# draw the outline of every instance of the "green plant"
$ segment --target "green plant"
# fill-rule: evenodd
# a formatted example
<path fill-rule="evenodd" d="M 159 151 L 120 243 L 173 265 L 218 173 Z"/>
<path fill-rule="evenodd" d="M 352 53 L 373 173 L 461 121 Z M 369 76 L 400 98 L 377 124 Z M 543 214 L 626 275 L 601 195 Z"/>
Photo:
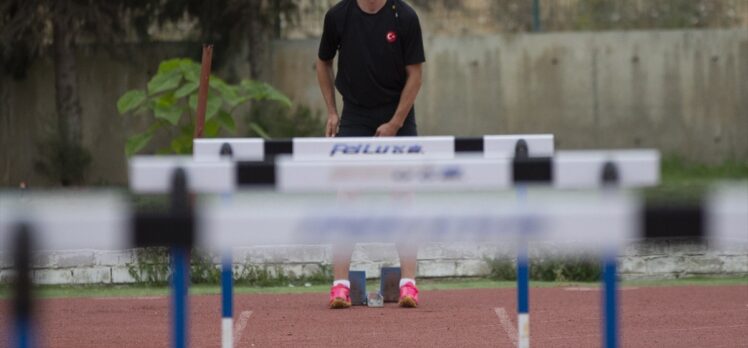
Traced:
<path fill-rule="evenodd" d="M 492 279 L 499 280 L 516 280 L 516 263 L 514 262 L 514 258 L 507 256 L 499 256 L 495 258 L 485 258 L 490 270 L 488 277 Z"/>
<path fill-rule="evenodd" d="M 170 277 L 171 273 L 169 265 L 169 252 L 168 248 L 162 247 L 148 248 L 136 249 L 135 254 L 135 262 L 131 263 L 127 263 L 128 274 L 138 283 L 149 285 L 163 285 L 167 283 Z"/>
<path fill-rule="evenodd" d="M 307 276 L 300 276 L 293 273 L 286 273 L 280 265 L 271 266 L 248 264 L 234 265 L 233 276 L 236 285 L 256 287 L 267 287 L 296 285 L 300 286 L 306 283 L 317 284 L 327 284 L 332 282 L 332 269 L 330 265 L 320 264 L 315 272 Z M 136 249 L 134 262 L 127 264 L 128 273 L 134 279 L 135 283 L 150 286 L 158 286 L 167 284 L 171 276 L 171 268 L 169 262 L 169 248 L 161 247 Z M 219 284 L 221 275 L 221 267 L 215 263 L 213 255 L 195 249 L 191 251 L 190 269 L 190 284 Z"/>
<path fill-rule="evenodd" d="M 169 153 L 184 154 L 192 152 L 192 142 L 195 124 L 194 118 L 197 111 L 200 65 L 190 59 L 176 58 L 164 61 L 160 64 L 157 72 L 149 81 L 145 90 L 131 90 L 122 95 L 117 102 L 117 108 L 120 114 L 134 116 L 150 112 L 153 118 L 146 130 L 131 136 L 126 140 L 125 153 L 130 156 L 143 150 L 160 130 L 165 130 L 170 137 L 169 147 L 159 149 L 158 153 Z M 210 79 L 203 134 L 207 137 L 216 137 L 223 129 L 231 133 L 236 133 L 236 124 L 234 114 L 237 108 L 252 101 L 271 101 L 279 103 L 287 108 L 291 106 L 291 101 L 283 94 L 266 83 L 246 79 L 235 85 L 230 84 L 212 74 Z M 250 122 L 250 128 L 262 128 L 258 125 Z"/>
<path fill-rule="evenodd" d="M 237 272 L 235 272 L 234 277 L 235 282 L 237 285 L 265 287 L 276 286 L 283 286 L 287 285 L 290 279 L 282 270 L 280 266 L 275 266 L 272 270 L 266 266 L 253 265 L 249 264 L 244 265 L 236 268 Z"/>
<path fill-rule="evenodd" d="M 198 251 L 193 249 L 191 256 L 190 278 L 192 284 L 217 284 L 220 282 L 221 272 L 220 266 L 213 262 L 213 258 L 210 254 Z"/>
<path fill-rule="evenodd" d="M 530 279 L 538 281 L 596 281 L 600 280 L 601 274 L 601 267 L 599 261 L 590 256 L 582 255 L 576 255 L 574 256 L 539 258 L 532 258 L 530 261 Z M 496 280 L 516 280 L 516 269 L 514 258 L 509 256 L 496 256 L 498 257 L 485 259 L 490 268 L 489 278 Z"/>

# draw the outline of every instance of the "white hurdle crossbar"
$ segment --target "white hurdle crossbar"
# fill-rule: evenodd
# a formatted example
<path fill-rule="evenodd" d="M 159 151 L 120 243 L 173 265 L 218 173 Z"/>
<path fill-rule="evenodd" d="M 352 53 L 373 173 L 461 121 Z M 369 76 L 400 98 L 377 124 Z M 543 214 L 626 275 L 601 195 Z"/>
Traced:
<path fill-rule="evenodd" d="M 483 153 L 485 158 L 510 158 L 514 156 L 516 145 L 522 139 L 527 144 L 529 157 L 545 157 L 552 156 L 554 152 L 554 136 L 550 134 L 523 134 L 518 135 L 489 135 L 478 138 L 459 138 L 450 136 L 402 137 L 374 138 L 370 137 L 335 138 L 297 138 L 282 140 L 267 140 L 252 138 L 228 138 L 194 139 L 193 155 L 195 160 L 201 162 L 217 160 L 221 158 L 220 149 L 226 144 L 233 150 L 232 158 L 239 161 L 261 161 L 277 155 L 292 155 L 294 159 L 307 161 L 320 160 L 404 159 L 426 158 L 431 159 L 451 159 L 458 153 L 473 152 Z"/>

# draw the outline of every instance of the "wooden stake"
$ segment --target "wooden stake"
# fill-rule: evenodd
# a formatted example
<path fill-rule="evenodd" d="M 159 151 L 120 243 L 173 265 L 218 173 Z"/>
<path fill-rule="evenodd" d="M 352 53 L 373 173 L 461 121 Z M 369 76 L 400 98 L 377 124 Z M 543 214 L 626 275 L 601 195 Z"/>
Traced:
<path fill-rule="evenodd" d="M 202 53 L 202 62 L 200 79 L 199 83 L 198 100 L 196 118 L 196 122 L 194 130 L 194 138 L 201 138 L 203 134 L 209 89 L 209 81 L 211 73 L 212 55 L 213 45 L 205 44 L 204 43 Z"/>

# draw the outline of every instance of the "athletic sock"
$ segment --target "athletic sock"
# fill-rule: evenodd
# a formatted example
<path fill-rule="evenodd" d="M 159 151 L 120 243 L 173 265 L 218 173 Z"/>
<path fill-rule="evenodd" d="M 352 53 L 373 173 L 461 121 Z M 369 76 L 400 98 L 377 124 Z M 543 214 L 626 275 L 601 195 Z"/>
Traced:
<path fill-rule="evenodd" d="M 409 278 L 401 278 L 399 285 L 401 287 L 410 282 L 411 282 L 415 287 L 416 283 L 415 279 Z"/>
<path fill-rule="evenodd" d="M 338 285 L 341 284 L 350 289 L 350 281 L 348 280 L 343 279 L 341 280 L 335 280 L 333 283 L 333 287 Z"/>

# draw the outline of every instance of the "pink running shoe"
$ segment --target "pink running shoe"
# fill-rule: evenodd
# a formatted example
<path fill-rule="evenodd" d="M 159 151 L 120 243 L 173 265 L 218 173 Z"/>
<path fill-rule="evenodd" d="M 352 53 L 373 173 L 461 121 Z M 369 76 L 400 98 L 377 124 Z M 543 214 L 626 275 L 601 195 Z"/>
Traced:
<path fill-rule="evenodd" d="M 411 282 L 407 282 L 407 283 L 400 287 L 400 292 L 399 305 L 400 307 L 413 308 L 417 307 L 418 303 L 418 289 L 415 284 Z"/>
<path fill-rule="evenodd" d="M 349 308 L 351 305 L 351 300 L 349 295 L 350 289 L 343 284 L 339 284 L 332 287 L 330 293 L 330 298 L 329 307 L 332 309 L 338 309 Z"/>

